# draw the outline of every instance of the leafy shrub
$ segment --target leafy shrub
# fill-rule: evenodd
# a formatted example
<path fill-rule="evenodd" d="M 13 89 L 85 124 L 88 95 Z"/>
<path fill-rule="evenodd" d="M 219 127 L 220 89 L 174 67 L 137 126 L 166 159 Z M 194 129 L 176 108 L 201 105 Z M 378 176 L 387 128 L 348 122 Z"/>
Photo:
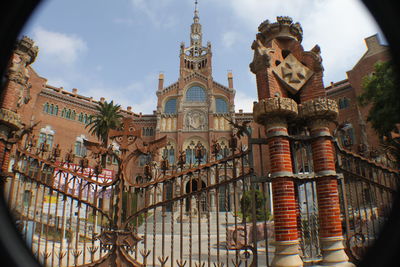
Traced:
<path fill-rule="evenodd" d="M 270 219 L 270 213 L 267 211 L 266 206 L 266 198 L 260 190 L 251 190 L 243 193 L 243 195 L 240 201 L 240 203 L 241 213 L 243 217 L 243 221 L 245 218 L 247 222 L 251 222 L 253 220 L 252 203 L 253 198 L 254 200 L 254 195 L 252 194 L 255 194 L 255 207 L 256 219 L 257 221 L 261 221 Z"/>

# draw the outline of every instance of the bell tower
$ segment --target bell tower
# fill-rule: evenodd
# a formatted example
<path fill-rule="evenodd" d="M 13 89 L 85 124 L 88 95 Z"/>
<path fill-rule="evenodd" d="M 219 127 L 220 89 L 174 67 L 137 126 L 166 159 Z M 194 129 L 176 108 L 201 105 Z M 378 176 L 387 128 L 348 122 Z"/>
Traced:
<path fill-rule="evenodd" d="M 191 26 L 191 34 L 190 36 L 191 46 L 197 46 L 201 47 L 202 43 L 202 33 L 201 24 L 199 23 L 199 19 L 197 6 L 198 2 L 196 0 L 195 5 L 194 17 L 193 19 L 194 21 Z"/>
<path fill-rule="evenodd" d="M 203 46 L 202 41 L 202 26 L 199 21 L 199 17 L 198 4 L 197 0 L 195 2 L 195 7 L 193 21 L 191 25 L 190 36 L 190 46 L 186 48 L 184 42 L 181 43 L 180 52 L 180 76 L 185 77 L 190 74 L 194 72 L 199 72 L 206 76 L 211 76 L 211 43 L 208 41 L 207 46 Z"/>

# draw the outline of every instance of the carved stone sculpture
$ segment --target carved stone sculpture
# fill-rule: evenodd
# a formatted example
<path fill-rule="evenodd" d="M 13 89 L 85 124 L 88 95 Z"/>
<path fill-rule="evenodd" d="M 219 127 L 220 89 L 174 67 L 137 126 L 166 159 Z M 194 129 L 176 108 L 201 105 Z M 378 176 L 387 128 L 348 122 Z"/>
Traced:
<path fill-rule="evenodd" d="M 250 70 L 255 74 L 260 71 L 268 67 L 270 67 L 270 54 L 275 52 L 274 49 L 268 48 L 265 47 L 259 39 L 255 40 L 257 41 L 254 41 L 251 48 L 254 50 L 254 55 L 253 60 L 250 64 Z"/>
<path fill-rule="evenodd" d="M 186 130 L 206 130 L 207 126 L 207 119 L 205 115 L 202 111 L 198 110 L 191 110 L 187 112 L 185 116 L 185 126 Z"/>
<path fill-rule="evenodd" d="M 308 68 L 299 61 L 296 57 L 291 54 L 289 54 L 282 63 L 277 66 L 273 68 L 273 71 L 277 76 L 284 84 L 287 89 L 293 94 L 297 93 L 313 74 L 313 71 Z"/>
<path fill-rule="evenodd" d="M 339 111 L 338 110 L 338 106 L 336 101 L 332 99 L 322 98 L 317 98 L 319 99 L 315 99 L 307 101 L 303 103 L 302 103 L 300 111 L 300 116 L 307 119 L 319 119 L 317 118 L 323 119 L 334 120 L 337 116 Z"/>
<path fill-rule="evenodd" d="M 277 117 L 281 117 L 292 118 L 296 116 L 298 112 L 297 103 L 293 100 L 289 98 L 277 97 L 272 98 L 264 99 L 259 102 L 254 104 L 253 111 L 253 117 L 255 121 L 260 124 L 264 124 L 272 118 Z"/>

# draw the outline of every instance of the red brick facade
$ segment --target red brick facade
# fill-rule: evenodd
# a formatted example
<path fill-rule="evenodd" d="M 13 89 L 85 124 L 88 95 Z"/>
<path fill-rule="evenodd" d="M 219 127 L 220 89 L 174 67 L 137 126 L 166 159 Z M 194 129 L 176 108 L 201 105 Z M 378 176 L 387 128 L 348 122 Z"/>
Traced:
<path fill-rule="evenodd" d="M 379 135 L 372 129 L 371 125 L 367 120 L 369 110 L 369 106 L 364 107 L 358 106 L 357 98 L 362 92 L 362 82 L 364 77 L 373 73 L 375 64 L 380 61 L 386 61 L 390 60 L 389 47 L 381 44 L 376 34 L 365 39 L 367 50 L 353 68 L 347 72 L 347 79 L 330 84 L 326 89 L 328 97 L 337 101 L 340 109 L 338 120 L 339 124 L 345 127 L 343 132 L 338 133 L 339 140 L 342 145 L 348 149 L 361 154 L 366 157 L 378 160 L 381 153 Z"/>
<path fill-rule="evenodd" d="M 301 45 L 302 37 L 302 30 L 300 24 L 292 22 L 290 17 L 278 17 L 276 23 L 264 22 L 258 27 L 259 32 L 252 46 L 254 53 L 253 61 L 250 65 L 251 71 L 256 74 L 259 98 L 259 102 L 254 105 L 254 120 L 265 128 L 268 139 L 272 183 L 276 241 L 276 250 L 272 266 L 303 266 L 298 250 L 298 243 L 299 209 L 295 194 L 293 168 L 292 163 L 294 159 L 290 149 L 288 131 L 298 132 L 298 129 L 308 127 L 309 136 L 303 131 L 303 138 L 308 138 L 311 143 L 314 173 L 317 190 L 321 250 L 323 255 L 322 264 L 333 266 L 340 264 L 347 264 L 348 258 L 343 250 L 340 211 L 334 153 L 328 124 L 336 118 L 338 112 L 336 102 L 326 98 L 326 92 L 323 86 L 323 69 L 321 63 L 320 49 L 317 45 L 309 51 L 304 51 Z"/>
<path fill-rule="evenodd" d="M 172 164 L 177 161 L 178 151 L 187 151 L 200 141 L 207 152 L 205 160 L 213 160 L 210 147 L 215 140 L 223 147 L 227 147 L 233 129 L 226 119 L 242 122 L 255 119 L 251 124 L 254 137 L 268 138 L 268 149 L 254 148 L 255 173 L 266 175 L 268 169 L 272 182 L 272 188 L 275 226 L 276 247 L 275 266 L 302 266 L 298 248 L 300 219 L 298 202 L 296 198 L 289 134 L 294 125 L 308 128 L 311 145 L 319 208 L 319 230 L 325 264 L 334 264 L 348 261 L 339 244 L 334 252 L 343 256 L 335 262 L 329 258 L 329 242 L 341 242 L 342 231 L 334 153 L 329 122 L 335 119 L 337 112 L 336 101 L 328 101 L 327 97 L 336 100 L 348 98 L 350 102 L 339 115 L 339 123 L 350 122 L 354 129 L 355 141 L 348 147 L 355 150 L 366 141 L 369 152 L 377 147 L 379 140 L 368 125 L 364 126 L 368 109 L 357 107 L 356 97 L 361 91 L 362 77 L 373 71 L 373 64 L 380 60 L 389 60 L 387 48 L 376 43 L 373 37 L 367 39 L 368 51 L 348 74 L 348 80 L 335 83 L 325 89 L 323 85 L 323 71 L 319 47 L 315 46 L 311 51 L 305 51 L 301 45 L 302 30 L 299 24 L 293 23 L 289 17 L 279 17 L 277 23 L 262 22 L 256 40 L 253 44 L 254 60 L 249 66 L 256 77 L 259 102 L 255 104 L 253 113 L 235 113 L 234 104 L 235 92 L 232 73 L 228 73 L 228 87 L 213 81 L 211 44 L 202 45 L 201 26 L 195 16 L 191 29 L 191 46 L 181 45 L 180 58 L 180 75 L 178 81 L 165 87 L 163 73 L 159 77 L 159 84 L 156 93 L 158 101 L 155 113 L 147 115 L 132 112 L 131 108 L 122 111 L 125 117 L 131 117 L 142 131 L 143 141 L 151 141 L 164 136 L 168 138 L 168 148 L 175 152 L 168 155 Z M 39 122 L 34 131 L 35 136 L 45 134 L 53 136 L 52 145 L 59 144 L 63 152 L 75 148 L 76 143 L 84 138 L 93 141 L 97 141 L 85 127 L 88 117 L 94 113 L 99 101 L 78 94 L 77 88 L 71 92 L 48 85 L 46 79 L 39 76 L 29 65 L 36 54 L 32 40 L 23 39 L 31 43 L 29 50 L 17 50 L 12 59 L 8 84 L 3 93 L 0 107 L 3 113 L 15 115 L 15 120 L 3 121 L 8 127 L 3 133 L 0 145 L 0 162 L 3 172 L 8 169 L 9 155 L 5 140 L 9 139 L 11 131 L 34 122 Z M 137 159 L 128 173 L 132 180 L 143 174 L 143 165 Z M 289 255 L 291 264 L 286 265 L 280 263 Z M 241 141 L 245 147 L 249 143 L 245 136 Z M 200 39 L 192 37 L 199 34 Z"/>

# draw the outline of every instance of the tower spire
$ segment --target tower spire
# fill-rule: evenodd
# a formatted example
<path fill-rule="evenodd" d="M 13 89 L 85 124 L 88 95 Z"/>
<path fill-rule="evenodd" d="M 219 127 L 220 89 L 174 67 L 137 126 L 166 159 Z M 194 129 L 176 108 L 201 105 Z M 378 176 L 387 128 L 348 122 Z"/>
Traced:
<path fill-rule="evenodd" d="M 194 16 L 193 20 L 194 18 L 194 23 L 198 23 L 199 22 L 198 9 L 198 2 L 199 1 L 195 0 L 195 5 Z"/>
<path fill-rule="evenodd" d="M 200 47 L 202 43 L 202 35 L 201 24 L 199 23 L 198 8 L 198 0 L 195 0 L 195 6 L 194 13 L 193 22 L 191 26 L 191 46 L 195 45 Z"/>

